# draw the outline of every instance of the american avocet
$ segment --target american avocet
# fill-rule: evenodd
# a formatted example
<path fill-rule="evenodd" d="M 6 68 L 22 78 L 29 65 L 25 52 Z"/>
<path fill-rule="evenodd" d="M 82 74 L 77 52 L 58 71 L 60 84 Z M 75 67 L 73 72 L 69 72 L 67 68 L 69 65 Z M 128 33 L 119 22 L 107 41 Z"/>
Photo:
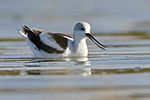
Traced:
<path fill-rule="evenodd" d="M 58 57 L 65 57 L 72 56 L 83 57 L 87 57 L 88 53 L 88 50 L 86 41 L 86 37 L 90 38 L 96 45 L 102 49 L 105 49 L 105 46 L 98 42 L 90 33 L 90 29 L 91 29 L 90 25 L 86 22 L 80 21 L 82 22 L 79 22 L 75 25 L 74 30 L 73 39 L 72 37 L 61 33 L 57 33 L 45 32 L 41 30 L 34 28 L 31 29 L 24 25 L 22 26 L 22 30 L 19 31 L 26 39 L 27 42 L 32 51 L 36 57 L 47 57 L 51 58 Z"/>

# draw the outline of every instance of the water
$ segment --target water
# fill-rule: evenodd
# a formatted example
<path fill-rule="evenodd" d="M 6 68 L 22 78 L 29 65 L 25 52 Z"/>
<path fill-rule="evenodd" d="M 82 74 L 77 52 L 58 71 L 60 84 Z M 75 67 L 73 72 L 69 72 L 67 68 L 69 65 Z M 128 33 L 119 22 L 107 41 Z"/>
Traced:
<path fill-rule="evenodd" d="M 31 27 L 34 27 L 41 28 L 48 31 L 61 32 L 72 33 L 73 28 L 75 23 L 78 21 L 82 20 L 86 21 L 90 23 L 92 27 L 92 32 L 101 33 L 112 33 L 119 32 L 140 31 L 148 31 L 149 33 L 150 21 L 150 15 L 149 11 L 150 7 L 149 4 L 149 0 L 116 0 L 92 0 L 94 1 L 88 0 L 65 0 L 65 2 L 61 2 L 61 4 L 59 0 L 45 0 L 44 2 L 40 0 L 24 0 L 26 1 L 14 0 L 15 1 L 11 2 L 8 0 L 1 0 L 0 7 L 0 31 L 1 37 L 21 37 L 19 36 L 17 30 L 22 26 L 20 25 L 25 24 Z"/>
<path fill-rule="evenodd" d="M 143 37 L 148 37 L 145 35 L 132 35 L 132 36 L 128 33 L 125 35 L 115 35 L 109 34 L 105 35 L 94 35 L 99 40 L 104 42 L 102 43 L 108 46 L 107 50 L 101 50 L 97 47 L 88 39 L 89 55 L 87 62 L 83 59 L 75 58 L 45 59 L 39 59 L 35 58 L 25 42 L 22 40 L 15 41 L 13 40 L 5 40 L 1 41 L 0 48 L 0 52 L 1 54 L 0 59 L 0 98 L 2 99 L 11 100 L 12 98 L 16 100 L 22 99 L 35 99 L 39 100 L 42 99 L 46 100 L 51 99 L 63 99 L 72 100 L 76 99 L 83 100 L 97 100 L 101 99 L 106 100 L 126 100 L 124 99 L 132 100 L 146 100 L 150 99 L 150 77 L 150 71 L 149 64 L 150 54 L 149 39 L 143 39 Z"/>
<path fill-rule="evenodd" d="M 0 100 L 37 100 L 50 100 L 48 99 L 56 100 L 60 99 L 67 100 L 135 100 L 150 100 L 150 60 L 150 42 L 149 27 L 150 25 L 149 0 L 123 0 L 125 1 L 117 0 L 75 0 L 66 0 L 66 2 L 61 2 L 58 0 L 45 0 L 44 2 L 40 0 L 25 0 L 27 1 L 14 0 L 11 2 L 7 0 L 1 0 L 0 7 L 0 83 Z M 28 46 L 17 30 L 19 29 L 22 24 L 26 24 L 31 27 L 35 27 L 50 31 L 71 33 L 75 22 L 79 20 L 86 20 L 91 24 L 94 35 L 99 41 L 108 46 L 107 50 L 101 50 L 89 40 L 88 41 L 89 55 L 87 59 L 75 58 L 43 59 L 35 58 Z"/>

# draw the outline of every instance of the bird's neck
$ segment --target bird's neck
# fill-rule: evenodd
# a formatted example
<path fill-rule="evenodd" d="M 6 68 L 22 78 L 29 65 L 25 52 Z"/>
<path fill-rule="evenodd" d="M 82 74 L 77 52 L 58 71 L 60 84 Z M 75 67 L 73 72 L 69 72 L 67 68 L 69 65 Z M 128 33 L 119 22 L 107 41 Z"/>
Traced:
<path fill-rule="evenodd" d="M 76 56 L 86 57 L 88 54 L 88 50 L 86 40 L 86 38 L 79 38 L 75 37 L 74 39 L 74 43 L 75 51 Z"/>

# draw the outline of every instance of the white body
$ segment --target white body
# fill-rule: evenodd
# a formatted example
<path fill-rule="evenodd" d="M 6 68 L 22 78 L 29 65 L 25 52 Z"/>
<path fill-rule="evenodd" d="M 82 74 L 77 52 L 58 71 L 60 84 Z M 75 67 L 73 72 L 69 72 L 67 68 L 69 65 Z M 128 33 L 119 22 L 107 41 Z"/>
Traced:
<path fill-rule="evenodd" d="M 20 32 L 26 39 L 27 42 L 32 51 L 36 57 L 48 57 L 52 58 L 57 57 L 64 57 L 73 56 L 84 57 L 88 56 L 88 50 L 86 42 L 86 37 L 85 33 L 90 33 L 90 25 L 88 23 L 84 22 L 79 22 L 79 24 L 78 22 L 74 28 L 74 31 L 73 38 L 67 36 L 67 35 L 62 37 L 67 38 L 68 42 L 67 43 L 67 47 L 64 51 L 64 52 L 60 54 L 56 53 L 48 53 L 43 50 L 38 50 L 38 49 L 34 43 L 29 39 L 28 34 L 24 33 L 26 32 L 20 31 Z M 60 47 L 55 40 L 55 39 L 52 38 L 51 35 L 45 34 L 47 33 L 42 32 L 39 36 L 40 40 L 45 44 L 58 50 L 62 50 L 64 49 Z M 80 30 L 80 27 L 84 28 L 86 30 Z M 39 30 L 34 28 L 35 29 L 30 29 L 33 30 Z"/>

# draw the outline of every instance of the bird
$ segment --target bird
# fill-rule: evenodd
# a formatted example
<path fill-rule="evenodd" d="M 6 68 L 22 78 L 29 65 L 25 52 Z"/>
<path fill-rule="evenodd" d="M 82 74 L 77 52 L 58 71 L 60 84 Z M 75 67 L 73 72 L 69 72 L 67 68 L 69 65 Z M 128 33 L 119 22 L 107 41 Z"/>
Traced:
<path fill-rule="evenodd" d="M 106 46 L 97 41 L 90 33 L 91 29 L 91 25 L 84 21 L 80 21 L 75 24 L 74 29 L 73 35 L 72 37 L 63 33 L 60 33 L 46 32 L 40 29 L 34 28 L 29 28 L 28 26 L 24 25 L 22 25 L 22 29 L 18 31 L 21 33 L 21 34 L 25 39 L 35 56 L 36 57 L 54 58 L 61 57 L 73 57 L 71 56 L 80 57 L 87 57 L 88 55 L 88 49 L 86 41 L 87 37 L 93 41 L 98 47 L 104 50 L 105 50 Z"/>

